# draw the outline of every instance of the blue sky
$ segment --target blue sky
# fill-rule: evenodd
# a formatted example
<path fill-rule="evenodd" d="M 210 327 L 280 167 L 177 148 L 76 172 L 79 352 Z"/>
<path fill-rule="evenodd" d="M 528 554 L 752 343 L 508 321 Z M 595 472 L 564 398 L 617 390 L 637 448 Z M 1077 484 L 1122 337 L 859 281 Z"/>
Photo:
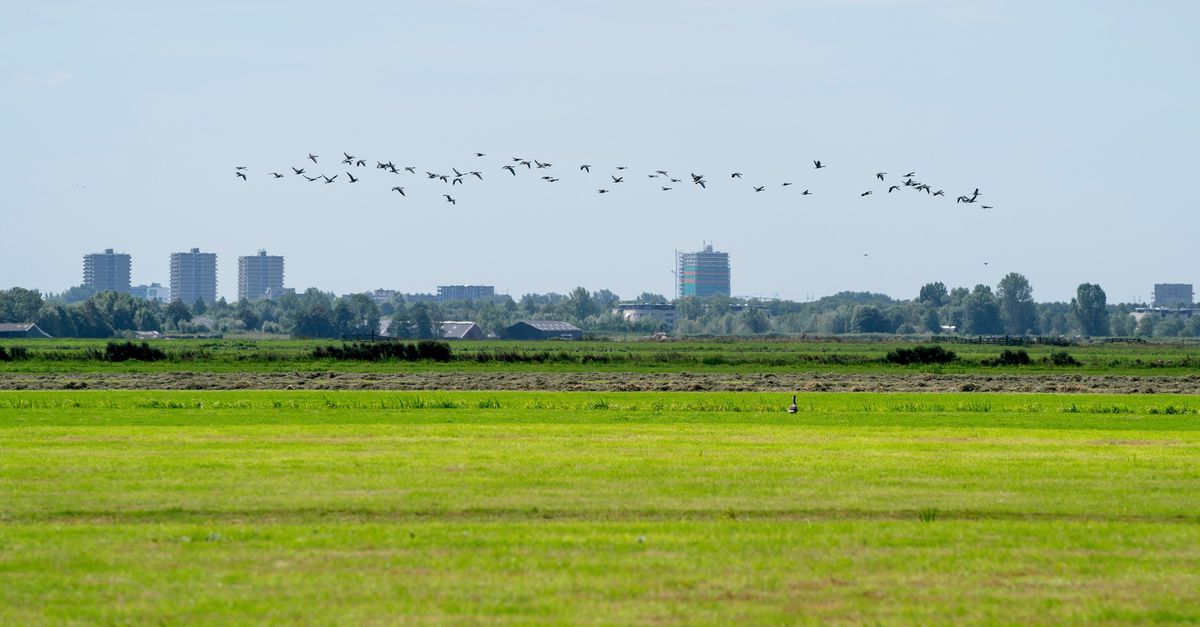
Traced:
<path fill-rule="evenodd" d="M 133 254 L 133 282 L 168 281 L 168 254 L 197 247 L 219 254 L 219 293 L 236 294 L 236 257 L 263 249 L 286 256 L 286 284 L 345 293 L 382 287 L 414 292 L 449 283 L 485 283 L 512 294 L 606 287 L 628 298 L 644 290 L 672 294 L 672 252 L 709 242 L 731 254 L 733 293 L 803 299 L 845 290 L 871 290 L 908 298 L 927 280 L 956 285 L 994 284 L 1008 271 L 1026 274 L 1038 300 L 1069 300 L 1079 282 L 1099 282 L 1114 302 L 1148 297 L 1154 282 L 1200 282 L 1194 259 L 1200 223 L 1189 187 L 1197 167 L 1200 3 L 1177 1 L 1132 3 L 959 0 L 564 2 L 516 0 L 505 2 L 54 2 L 7 7 L 0 30 L 0 232 L 0 285 L 58 291 L 80 282 L 82 254 L 111 247 Z M 481 170 L 486 180 L 454 185 L 362 167 L 353 186 L 333 157 L 343 153 L 438 172 Z M 910 170 L 948 196 L 935 198 L 905 190 L 892 194 L 872 176 L 881 170 L 891 183 Z M 647 173 L 706 174 L 708 190 L 682 182 L 666 193 Z M 286 168 L 310 166 L 309 151 L 323 156 L 311 172 L 342 173 L 336 184 L 308 183 Z M 553 168 L 510 175 L 499 168 L 515 155 L 554 163 Z M 953 202 L 978 186 L 988 210 Z M 611 183 L 617 165 L 627 166 L 625 183 Z M 233 166 L 247 165 L 251 180 L 235 179 Z"/>

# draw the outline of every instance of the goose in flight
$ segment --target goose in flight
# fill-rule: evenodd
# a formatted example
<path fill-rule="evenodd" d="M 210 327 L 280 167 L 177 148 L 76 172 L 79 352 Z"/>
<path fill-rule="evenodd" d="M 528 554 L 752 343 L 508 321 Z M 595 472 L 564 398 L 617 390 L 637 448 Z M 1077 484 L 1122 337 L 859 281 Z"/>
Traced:
<path fill-rule="evenodd" d="M 542 168 L 547 168 L 552 167 L 552 163 L 545 162 L 547 163 L 540 162 L 535 159 L 534 162 L 539 169 Z"/>
<path fill-rule="evenodd" d="M 296 175 L 302 175 L 305 173 L 305 169 L 301 168 L 302 169 L 298 169 L 293 167 L 291 169 L 293 170 Z"/>
<path fill-rule="evenodd" d="M 483 178 L 480 171 L 471 171 L 467 173 L 476 177 L 480 180 L 483 180 Z"/>
<path fill-rule="evenodd" d="M 270 175 L 276 179 L 285 177 L 283 176 L 285 175 L 275 172 L 271 172 Z"/>
<path fill-rule="evenodd" d="M 455 168 L 452 168 L 452 170 L 455 174 L 455 176 L 460 178 L 466 175 Z"/>
<path fill-rule="evenodd" d="M 613 176 L 610 175 L 612 179 L 613 183 L 619 183 L 623 182 L 623 177 L 619 177 Z"/>
<path fill-rule="evenodd" d="M 815 169 L 820 169 L 826 167 L 820 160 L 814 160 L 814 163 Z"/>
<path fill-rule="evenodd" d="M 780 185 L 785 187 L 788 186 L 789 186 L 793 184 L 792 182 L 784 182 Z"/>
<path fill-rule="evenodd" d="M 248 168 L 245 166 L 235 166 L 235 170 L 245 170 Z"/>
<path fill-rule="evenodd" d="M 661 187 L 662 191 L 669 191 L 673 189 L 672 187 L 667 187 L 663 186 L 665 187 Z"/>
<path fill-rule="evenodd" d="M 319 155 L 314 155 L 316 154 L 309 153 L 307 157 L 315 163 L 317 163 L 317 159 Z"/>
<path fill-rule="evenodd" d="M 314 182 L 320 178 L 320 176 L 312 177 L 306 176 L 308 175 L 303 175 L 305 179 L 306 179 L 310 182 Z"/>
<path fill-rule="evenodd" d="M 604 194 L 609 193 L 609 190 L 601 188 L 597 190 L 599 194 Z"/>
<path fill-rule="evenodd" d="M 878 180 L 883 181 L 885 176 L 888 173 L 884 172 L 879 172 L 874 176 L 876 176 Z"/>
<path fill-rule="evenodd" d="M 758 186 L 753 188 L 755 192 L 760 192 L 764 191 L 765 187 L 766 186 Z"/>
<path fill-rule="evenodd" d="M 944 196 L 944 190 L 939 190 L 937 191 L 932 193 L 933 196 Z"/>
<path fill-rule="evenodd" d="M 588 173 L 590 173 L 591 164 L 584 164 L 579 167 L 579 171 L 584 171 Z"/>
<path fill-rule="evenodd" d="M 616 169 L 619 170 L 623 170 L 627 169 L 627 166 L 616 166 Z"/>
<path fill-rule="evenodd" d="M 415 167 L 413 166 L 408 166 L 403 169 L 410 173 L 415 174 Z"/>
<path fill-rule="evenodd" d="M 325 179 L 325 183 L 328 184 L 333 183 L 339 175 L 336 174 L 331 178 L 324 175 L 320 175 Z"/>
<path fill-rule="evenodd" d="M 889 194 L 901 188 L 897 185 L 893 185 L 888 188 L 888 192 Z"/>
<path fill-rule="evenodd" d="M 511 174 L 515 176 L 516 175 L 515 170 L 515 168 L 511 165 L 505 165 L 501 168 L 508 170 Z"/>
<path fill-rule="evenodd" d="M 235 176 L 239 177 L 244 180 L 248 180 L 244 172 L 240 171 L 235 171 Z"/>
<path fill-rule="evenodd" d="M 812 195 L 809 189 L 805 189 L 802 193 L 801 195 L 803 196 L 807 196 Z"/>
<path fill-rule="evenodd" d="M 869 190 L 860 194 L 860 197 L 864 197 L 872 194 L 874 192 L 870 190 Z"/>
<path fill-rule="evenodd" d="M 486 156 L 486 154 L 481 152 L 476 152 L 475 155 L 477 157 L 482 157 Z"/>
<path fill-rule="evenodd" d="M 521 165 L 523 165 L 527 167 L 527 169 L 531 169 L 532 167 L 531 162 L 527 160 L 523 160 L 518 163 Z"/>
<path fill-rule="evenodd" d="M 404 191 L 404 187 L 396 186 L 390 189 L 393 191 L 400 193 L 402 196 L 406 196 L 406 195 Z"/>
<path fill-rule="evenodd" d="M 915 170 L 904 175 L 904 178 L 911 178 L 915 176 L 916 173 Z"/>
<path fill-rule="evenodd" d="M 355 183 L 359 181 L 359 179 L 354 177 L 351 173 L 347 172 L 346 173 L 349 178 L 349 182 L 351 183 Z"/>
<path fill-rule="evenodd" d="M 447 194 L 443 194 L 443 195 L 449 203 L 454 204 L 456 205 L 456 201 L 454 198 Z"/>
<path fill-rule="evenodd" d="M 742 173 L 738 172 L 735 172 L 731 174 L 731 178 L 742 178 Z"/>
<path fill-rule="evenodd" d="M 459 184 L 463 184 L 463 179 L 460 177 L 456 177 L 452 180 L 451 185 Z"/>
<path fill-rule="evenodd" d="M 356 167 L 365 167 L 366 163 L 366 161 L 362 159 L 358 159 L 355 163 Z"/>

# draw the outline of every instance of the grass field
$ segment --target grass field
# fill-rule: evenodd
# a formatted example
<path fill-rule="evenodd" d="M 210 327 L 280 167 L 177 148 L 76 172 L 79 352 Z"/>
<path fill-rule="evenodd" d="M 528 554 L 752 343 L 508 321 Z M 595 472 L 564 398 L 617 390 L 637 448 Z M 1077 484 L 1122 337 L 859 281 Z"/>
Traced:
<path fill-rule="evenodd" d="M 904 366 L 886 364 L 884 358 L 888 351 L 931 342 L 861 338 L 827 339 L 783 339 L 724 338 L 675 340 L 667 342 L 640 340 L 563 342 L 467 341 L 450 343 L 454 359 L 448 363 L 389 361 L 379 362 L 343 361 L 313 358 L 313 350 L 320 346 L 341 346 L 341 341 L 329 340 L 172 339 L 147 342 L 166 352 L 167 360 L 154 362 L 130 361 L 111 363 L 89 358 L 89 351 L 103 353 L 107 339 L 0 340 L 0 348 L 26 348 L 31 358 L 0 362 L 0 372 L 161 372 L 190 371 L 232 372 L 327 371 L 370 371 L 459 370 L 510 371 L 516 370 L 669 372 L 682 370 L 732 372 L 805 371 L 900 372 L 923 371 L 951 373 L 996 372 L 1187 375 L 1200 373 L 1197 342 L 1097 343 L 1068 346 L 1036 345 L 1009 348 L 1027 351 L 1033 363 L 1018 367 L 998 367 L 985 364 L 1007 347 L 947 342 L 939 344 L 960 357 L 951 364 Z M 1049 360 L 1053 353 L 1065 351 L 1080 363 L 1073 366 L 1056 366 Z"/>
<path fill-rule="evenodd" d="M 796 417 L 782 411 L 790 398 L 764 394 L 461 392 L 259 392 L 0 392 L 0 623 L 200 623 L 583 622 L 1038 622 L 1200 622 L 1200 398 L 1189 396 L 944 395 L 802 394 Z"/>

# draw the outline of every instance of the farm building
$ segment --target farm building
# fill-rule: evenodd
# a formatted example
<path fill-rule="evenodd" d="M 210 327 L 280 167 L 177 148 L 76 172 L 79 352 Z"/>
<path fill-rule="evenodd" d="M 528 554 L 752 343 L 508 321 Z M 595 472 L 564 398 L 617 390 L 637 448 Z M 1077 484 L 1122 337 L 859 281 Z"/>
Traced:
<path fill-rule="evenodd" d="M 506 328 L 503 335 L 504 339 L 529 340 L 545 340 L 552 339 L 581 340 L 583 334 L 582 330 L 566 322 L 547 320 L 521 320 Z"/>
<path fill-rule="evenodd" d="M 0 338 L 50 338 L 51 336 L 43 331 L 34 323 L 0 323 Z"/>
<path fill-rule="evenodd" d="M 476 340 L 483 339 L 484 335 L 481 327 L 476 323 L 469 321 L 446 321 L 441 323 L 440 328 L 440 333 L 441 339 L 452 340 Z"/>

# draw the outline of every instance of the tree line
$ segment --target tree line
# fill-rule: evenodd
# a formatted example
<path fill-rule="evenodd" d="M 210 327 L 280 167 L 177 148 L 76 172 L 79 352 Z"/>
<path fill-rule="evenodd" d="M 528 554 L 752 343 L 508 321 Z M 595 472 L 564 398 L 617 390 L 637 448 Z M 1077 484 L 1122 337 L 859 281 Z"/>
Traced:
<path fill-rule="evenodd" d="M 442 321 L 460 320 L 477 322 L 486 333 L 498 333 L 521 318 L 566 320 L 592 333 L 650 333 L 670 330 L 655 321 L 630 322 L 612 308 L 622 300 L 613 291 L 576 288 L 569 293 L 526 294 L 516 300 L 506 296 L 484 301 L 436 302 L 408 302 L 402 297 L 378 304 L 364 293 L 339 297 L 312 287 L 303 293 L 282 295 L 274 300 L 158 303 L 115 292 L 89 293 L 78 288 L 47 297 L 35 290 L 16 288 L 0 292 L 0 322 L 34 322 L 51 336 L 107 338 L 145 331 L 185 334 L 225 334 L 262 333 L 314 338 L 364 337 L 384 331 L 390 336 L 408 339 L 435 339 Z M 1089 283 L 1080 284 L 1071 302 L 1034 302 L 1032 284 L 1020 273 L 1009 273 L 996 286 L 952 287 L 936 281 L 923 285 L 912 300 L 898 300 L 879 293 L 844 292 L 805 303 L 781 300 L 734 299 L 726 297 L 676 299 L 676 324 L 673 332 L 678 335 L 841 334 L 934 334 L 950 332 L 971 335 L 1121 336 L 1200 337 L 1200 316 L 1190 318 L 1147 316 L 1138 323 L 1131 314 L 1135 305 L 1110 305 L 1101 286 Z M 664 295 L 646 292 L 631 301 L 652 304 L 671 302 Z"/>

